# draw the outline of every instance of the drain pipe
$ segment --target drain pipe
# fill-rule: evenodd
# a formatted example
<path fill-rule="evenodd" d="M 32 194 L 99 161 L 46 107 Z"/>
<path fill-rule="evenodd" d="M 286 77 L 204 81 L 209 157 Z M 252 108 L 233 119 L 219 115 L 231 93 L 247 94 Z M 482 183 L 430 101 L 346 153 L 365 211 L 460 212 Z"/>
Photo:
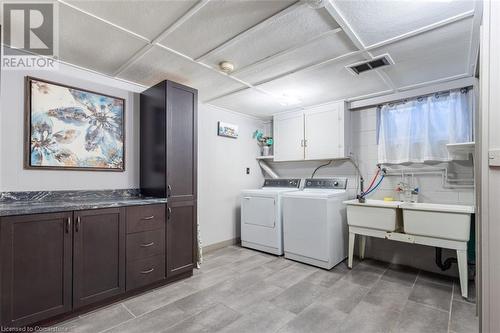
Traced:
<path fill-rule="evenodd" d="M 443 271 L 450 269 L 452 264 L 455 263 L 457 263 L 457 259 L 452 257 L 451 258 L 447 258 L 443 263 L 442 260 L 442 248 L 436 247 L 435 250 L 435 262 L 438 267 Z"/>
<path fill-rule="evenodd" d="M 269 175 L 272 178 L 276 179 L 280 178 L 278 174 L 263 160 L 259 160 L 259 165 L 263 171 Z"/>

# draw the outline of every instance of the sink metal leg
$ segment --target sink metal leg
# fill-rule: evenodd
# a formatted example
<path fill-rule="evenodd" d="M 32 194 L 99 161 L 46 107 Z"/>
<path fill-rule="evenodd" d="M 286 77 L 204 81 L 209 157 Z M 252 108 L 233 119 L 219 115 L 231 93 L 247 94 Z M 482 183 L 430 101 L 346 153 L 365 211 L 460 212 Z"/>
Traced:
<path fill-rule="evenodd" d="M 362 235 L 361 235 L 360 234 L 359 245 L 359 254 L 361 259 L 364 259 L 365 257 L 366 238 L 366 236 Z"/>
<path fill-rule="evenodd" d="M 458 265 L 460 280 L 461 291 L 462 297 L 467 298 L 468 296 L 468 277 L 467 256 L 467 250 L 457 250 L 457 257 Z"/>
<path fill-rule="evenodd" d="M 354 251 L 355 235 L 355 233 L 349 232 L 349 239 L 348 258 L 348 267 L 352 269 Z"/>

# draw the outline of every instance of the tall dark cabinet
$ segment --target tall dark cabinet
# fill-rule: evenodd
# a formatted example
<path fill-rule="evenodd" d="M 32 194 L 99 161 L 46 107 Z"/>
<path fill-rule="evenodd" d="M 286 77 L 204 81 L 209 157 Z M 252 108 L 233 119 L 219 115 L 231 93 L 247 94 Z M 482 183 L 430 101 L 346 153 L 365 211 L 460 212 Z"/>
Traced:
<path fill-rule="evenodd" d="M 141 94 L 140 139 L 141 160 L 140 165 L 141 193 L 147 196 L 164 197 L 168 198 L 166 217 L 166 274 L 168 278 L 193 270 L 196 256 L 197 173 L 197 90 L 171 81 L 163 81 L 145 91 Z"/>

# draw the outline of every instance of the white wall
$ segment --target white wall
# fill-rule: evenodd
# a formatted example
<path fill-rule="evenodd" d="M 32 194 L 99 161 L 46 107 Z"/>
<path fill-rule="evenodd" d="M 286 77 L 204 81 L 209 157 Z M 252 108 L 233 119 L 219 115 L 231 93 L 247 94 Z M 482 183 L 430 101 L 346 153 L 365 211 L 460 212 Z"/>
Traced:
<path fill-rule="evenodd" d="M 358 162 L 362 173 L 365 179 L 365 190 L 375 173 L 378 155 L 378 149 L 376 139 L 376 108 L 371 108 L 352 112 L 352 137 L 353 145 L 352 150 L 355 158 Z M 389 262 L 407 265 L 431 271 L 438 271 L 434 261 L 434 248 L 370 238 L 367 242 L 367 256 Z M 419 202 L 427 202 L 474 205 L 474 189 L 449 189 L 443 188 L 440 175 L 426 175 L 424 176 L 415 176 L 416 185 L 420 188 Z M 336 161 L 333 166 L 322 168 L 317 172 L 315 177 L 330 177 L 335 176 L 348 177 L 348 186 L 351 197 L 355 197 L 357 181 L 355 170 L 351 164 L 345 161 Z M 278 172 L 281 177 L 310 177 L 315 167 L 325 162 L 305 162 L 271 163 L 274 170 Z M 399 176 L 386 177 L 381 186 L 370 198 L 381 199 L 388 197 L 398 198 L 395 189 L 400 180 Z M 460 178 L 472 178 L 472 163 L 468 162 L 453 163 L 453 167 L 458 173 Z M 445 274 L 457 275 L 456 266 Z M 444 258 L 450 255 L 456 256 L 451 252 L 443 250 Z"/>
<path fill-rule="evenodd" d="M 0 118 L 0 191 L 62 190 L 107 189 L 137 188 L 139 184 L 139 98 L 137 92 L 142 91 L 141 87 L 60 63 L 58 71 L 3 71 L 1 77 Z M 24 111 L 24 76 L 32 76 L 110 95 L 125 98 L 126 102 L 126 157 L 125 172 L 102 172 L 27 170 L 23 169 Z"/>
<path fill-rule="evenodd" d="M 490 167 L 488 156 L 491 149 L 500 149 L 500 131 L 498 130 L 500 121 L 500 2 L 494 1 L 483 1 L 484 10 L 481 43 L 481 63 L 480 68 L 481 92 L 480 133 L 478 145 L 481 164 L 480 224 L 481 244 L 481 283 L 479 291 L 481 296 L 480 300 L 481 332 L 500 332 L 500 255 L 500 207 L 499 203 L 500 191 L 500 168 L 494 166 Z"/>
<path fill-rule="evenodd" d="M 255 158 L 259 153 L 259 148 L 252 134 L 256 129 L 263 129 L 264 122 L 258 119 L 227 110 L 218 108 L 208 105 L 200 105 L 198 113 L 198 216 L 201 238 L 204 246 L 226 241 L 240 237 L 240 206 L 239 195 L 241 190 L 247 188 L 257 188 L 262 185 L 263 177 Z M 228 122 L 239 126 L 239 137 L 235 139 L 217 136 L 217 121 Z M 250 167 L 250 175 L 245 173 L 247 167 Z"/>

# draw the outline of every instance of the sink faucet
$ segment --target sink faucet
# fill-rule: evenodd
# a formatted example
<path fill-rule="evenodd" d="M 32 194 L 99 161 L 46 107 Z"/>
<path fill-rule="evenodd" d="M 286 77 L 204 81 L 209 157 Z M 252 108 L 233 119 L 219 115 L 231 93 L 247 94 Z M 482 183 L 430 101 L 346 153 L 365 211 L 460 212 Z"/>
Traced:
<path fill-rule="evenodd" d="M 396 192 L 398 192 L 400 197 L 400 201 L 409 202 L 417 202 L 418 200 L 419 189 L 418 187 L 414 187 L 408 183 L 403 181 L 399 183 L 398 184 L 396 188 Z"/>

